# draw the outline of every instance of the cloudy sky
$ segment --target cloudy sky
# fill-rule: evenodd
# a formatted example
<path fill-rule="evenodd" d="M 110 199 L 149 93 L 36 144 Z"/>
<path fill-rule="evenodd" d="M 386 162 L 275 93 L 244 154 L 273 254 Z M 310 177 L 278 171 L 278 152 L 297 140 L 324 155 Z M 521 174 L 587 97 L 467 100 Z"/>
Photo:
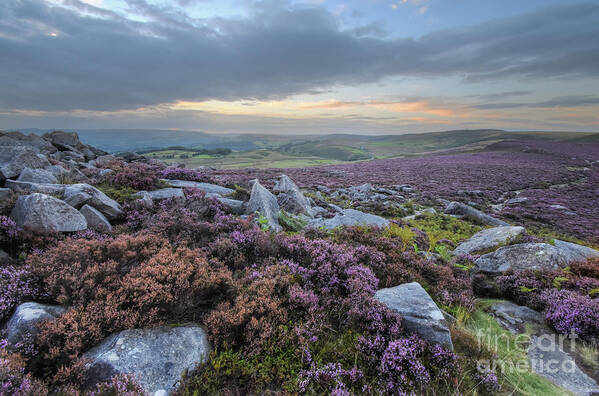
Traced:
<path fill-rule="evenodd" d="M 304 134 L 345 132 L 367 134 L 400 133 L 467 128 L 500 128 L 514 130 L 550 130 L 599 131 L 599 1 L 549 0 L 57 0 L 0 0 L 0 129 L 28 128 L 171 128 L 211 132 Z"/>

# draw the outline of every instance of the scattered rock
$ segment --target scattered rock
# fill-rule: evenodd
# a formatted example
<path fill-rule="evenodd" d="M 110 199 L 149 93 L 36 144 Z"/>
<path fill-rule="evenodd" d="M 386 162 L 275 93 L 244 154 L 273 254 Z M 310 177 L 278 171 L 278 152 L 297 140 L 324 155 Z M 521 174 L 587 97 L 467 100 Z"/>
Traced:
<path fill-rule="evenodd" d="M 564 347 L 561 346 L 556 334 L 544 334 L 531 338 L 531 344 L 528 349 L 528 357 L 533 371 L 538 374 L 546 378 L 552 382 L 576 395 L 593 395 L 599 393 L 599 386 L 596 381 L 583 372 L 578 366 L 575 361 L 563 348 L 570 348 L 570 343 L 566 339 Z"/>
<path fill-rule="evenodd" d="M 178 197 L 179 198 L 184 198 L 185 196 L 182 188 L 164 188 L 159 190 L 149 191 L 141 191 L 133 195 L 141 198 L 148 197 L 153 201 L 158 201 L 170 198 Z"/>
<path fill-rule="evenodd" d="M 52 131 L 54 132 L 44 134 L 43 138 L 51 143 L 61 151 L 66 151 L 78 148 L 82 146 L 82 145 L 76 132 L 71 132 L 69 133 L 61 131 Z"/>
<path fill-rule="evenodd" d="M 60 306 L 40 304 L 33 302 L 26 302 L 18 306 L 15 311 L 6 324 L 4 328 L 6 339 L 10 344 L 14 345 L 25 340 L 29 336 L 35 336 L 39 331 L 36 325 L 45 320 L 51 320 L 57 318 L 66 310 Z"/>
<path fill-rule="evenodd" d="M 102 233 L 108 233 L 112 232 L 112 227 L 110 223 L 103 214 L 96 209 L 89 205 L 85 204 L 80 210 L 81 214 L 85 217 L 89 229 Z"/>
<path fill-rule="evenodd" d="M 43 168 L 50 165 L 46 157 L 42 154 L 40 154 L 30 148 L 26 147 L 0 146 L 0 179 L 8 179 L 18 176 L 24 168 L 33 168 L 31 169 Z"/>
<path fill-rule="evenodd" d="M 69 201 L 78 203 L 75 207 L 79 208 L 80 205 L 87 204 L 91 205 L 103 214 L 110 220 L 115 220 L 121 218 L 123 215 L 123 211 L 120 204 L 107 196 L 102 192 L 96 188 L 88 184 L 81 183 L 67 186 L 64 191 L 64 198 L 68 203 Z M 85 198 L 86 193 L 90 198 L 81 202 L 81 198 Z M 79 199 L 74 199 L 76 195 Z"/>
<path fill-rule="evenodd" d="M 245 211 L 245 204 L 243 201 L 227 198 L 221 197 L 217 197 L 216 199 L 226 206 L 235 214 L 243 214 Z"/>
<path fill-rule="evenodd" d="M 123 152 L 117 154 L 116 157 L 118 157 L 130 162 L 131 161 L 138 160 L 142 158 L 143 157 L 134 152 Z"/>
<path fill-rule="evenodd" d="M 358 225 L 377 226 L 386 227 L 389 223 L 388 219 L 375 215 L 362 212 L 357 210 L 349 209 L 341 209 L 341 212 L 337 213 L 333 218 L 320 218 L 311 220 L 308 224 L 307 227 L 318 228 L 323 227 L 327 229 L 332 229 L 343 226 L 354 226 Z"/>
<path fill-rule="evenodd" d="M 206 334 L 202 328 L 194 326 L 182 326 L 180 327 L 163 327 L 148 329 L 132 329 L 113 334 L 98 346 L 87 352 L 82 356 L 90 361 L 86 376 L 86 382 L 90 385 L 108 380 L 116 374 L 125 373 L 133 374 L 145 391 L 151 394 L 166 394 L 173 390 L 184 370 L 192 370 L 199 364 L 207 360 L 210 352 L 210 346 Z"/>
<path fill-rule="evenodd" d="M 20 181 L 39 183 L 58 184 L 58 180 L 53 173 L 47 170 L 43 169 L 38 169 L 24 168 L 21 172 L 17 180 Z"/>
<path fill-rule="evenodd" d="M 207 193 L 215 193 L 223 196 L 233 194 L 234 190 L 232 189 L 209 183 L 180 180 L 163 179 L 164 182 L 168 183 L 171 187 L 186 188 L 196 188 L 201 190 Z"/>
<path fill-rule="evenodd" d="M 434 343 L 440 344 L 452 350 L 453 346 L 450 332 L 448 328 L 447 323 L 442 312 L 424 289 L 417 282 L 413 282 L 400 285 L 395 287 L 378 290 L 375 294 L 375 298 L 384 304 L 393 311 L 399 313 L 402 318 L 402 324 L 407 330 L 416 334 L 424 339 Z"/>
<path fill-rule="evenodd" d="M 29 194 L 18 198 L 15 206 L 11 213 L 11 217 L 19 227 L 28 228 L 38 231 L 46 231 L 71 232 L 84 230 L 88 227 L 85 217 L 70 205 L 56 198 L 40 193 Z"/>
<path fill-rule="evenodd" d="M 428 214 L 436 214 L 437 212 L 434 208 L 430 207 L 428 208 L 424 208 L 426 209 L 416 211 L 413 215 L 402 217 L 402 220 L 406 221 L 413 220 L 420 218 Z"/>
<path fill-rule="evenodd" d="M 17 193 L 23 193 L 27 194 L 32 193 L 38 193 L 58 195 L 63 195 L 65 188 L 69 185 L 59 184 L 48 184 L 40 183 L 24 182 L 12 180 L 6 180 L 5 185 L 13 191 Z"/>
<path fill-rule="evenodd" d="M 475 234 L 468 240 L 458 245 L 454 251 L 453 254 L 457 256 L 461 255 L 472 254 L 478 252 L 487 251 L 502 245 L 507 244 L 526 234 L 526 230 L 522 227 L 518 226 L 501 226 L 482 230 Z"/>
<path fill-rule="evenodd" d="M 483 255 L 474 262 L 479 271 L 490 273 L 501 273 L 511 269 L 519 270 L 536 269 L 547 269 L 551 270 L 566 266 L 568 263 L 566 258 L 562 252 L 557 248 L 551 245 L 544 243 L 524 243 L 500 248 L 494 252 Z"/>
<path fill-rule="evenodd" d="M 472 207 L 459 202 L 449 202 L 445 210 L 445 213 L 454 215 L 459 218 L 461 218 L 475 222 L 481 224 L 496 226 L 508 226 L 509 224 L 501 220 L 497 219 L 482 212 Z"/>
<path fill-rule="evenodd" d="M 277 201 L 281 209 L 282 209 L 289 213 L 296 214 L 304 214 L 310 217 L 313 216 L 311 205 L 308 199 L 303 194 L 295 183 L 286 175 L 281 175 L 274 187 L 273 190 L 280 193 L 277 197 Z"/>
<path fill-rule="evenodd" d="M 565 256 L 568 263 L 579 261 L 584 261 L 590 258 L 599 257 L 599 251 L 585 246 L 569 242 L 567 242 L 555 239 L 553 242 L 553 245 L 560 250 L 563 255 Z"/>
<path fill-rule="evenodd" d="M 246 214 L 252 214 L 258 212 L 267 219 L 269 228 L 277 232 L 282 230 L 282 228 L 278 222 L 278 218 L 280 209 L 276 197 L 264 187 L 263 187 L 256 178 L 253 183 L 249 201 L 246 208 Z"/>
<path fill-rule="evenodd" d="M 514 334 L 524 333 L 526 331 L 525 326 L 528 323 L 543 325 L 545 321 L 543 314 L 525 306 L 520 306 L 510 302 L 505 301 L 494 304 L 491 308 L 491 312 L 498 322 L 504 327 Z"/>
<path fill-rule="evenodd" d="M 11 198 L 11 197 L 13 193 L 11 189 L 9 188 L 0 188 L 0 202 L 3 202 Z"/>

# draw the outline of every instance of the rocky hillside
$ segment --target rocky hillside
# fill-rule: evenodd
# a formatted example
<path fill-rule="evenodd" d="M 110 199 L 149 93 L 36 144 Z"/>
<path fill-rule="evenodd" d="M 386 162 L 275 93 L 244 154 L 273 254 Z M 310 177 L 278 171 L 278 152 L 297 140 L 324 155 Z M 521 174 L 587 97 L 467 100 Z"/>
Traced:
<path fill-rule="evenodd" d="M 597 249 L 598 146 L 591 144 L 504 142 L 488 152 L 379 161 L 305 169 L 228 171 L 177 167 L 128 152 L 116 157 L 82 143 L 76 133 L 53 132 L 41 136 L 10 133 L 0 135 L 0 326 L 0 395 L 113 395 L 364 394 L 591 395 L 599 392 L 599 253 Z"/>

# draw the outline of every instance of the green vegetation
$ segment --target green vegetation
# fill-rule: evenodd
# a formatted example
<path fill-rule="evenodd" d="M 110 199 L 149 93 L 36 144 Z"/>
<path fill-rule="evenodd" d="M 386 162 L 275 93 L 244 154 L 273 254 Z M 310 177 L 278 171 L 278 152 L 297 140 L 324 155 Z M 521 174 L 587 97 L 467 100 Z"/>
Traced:
<path fill-rule="evenodd" d="M 266 149 L 240 152 L 233 152 L 225 156 L 219 155 L 195 155 L 190 151 L 186 152 L 182 151 L 156 151 L 145 154 L 148 157 L 162 160 L 168 163 L 183 163 L 188 167 L 192 168 L 202 166 L 208 166 L 225 169 L 252 168 L 280 168 L 303 167 L 333 164 L 339 163 L 341 161 L 314 156 L 305 156 Z"/>
<path fill-rule="evenodd" d="M 133 194 L 139 191 L 129 187 L 117 187 L 113 185 L 105 183 L 95 185 L 96 189 L 97 188 L 109 197 L 115 200 L 121 204 L 123 204 L 134 199 Z"/>
<path fill-rule="evenodd" d="M 286 231 L 293 232 L 298 232 L 302 230 L 307 224 L 306 220 L 289 214 L 284 211 L 281 211 L 278 219 L 280 224 Z"/>
<path fill-rule="evenodd" d="M 469 238 L 483 228 L 479 226 L 450 216 L 442 214 L 429 214 L 427 213 L 416 219 L 408 221 L 411 225 L 427 233 L 430 244 L 430 249 L 434 250 L 440 240 L 448 240 L 454 243 L 458 243 Z"/>

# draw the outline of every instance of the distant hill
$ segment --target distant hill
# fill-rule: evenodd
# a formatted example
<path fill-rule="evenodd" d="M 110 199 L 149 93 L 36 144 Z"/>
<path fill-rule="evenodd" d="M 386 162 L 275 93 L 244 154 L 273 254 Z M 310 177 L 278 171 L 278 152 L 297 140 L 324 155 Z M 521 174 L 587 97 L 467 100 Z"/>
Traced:
<path fill-rule="evenodd" d="M 154 130 L 130 129 L 66 129 L 67 132 L 75 131 L 79 134 L 81 141 L 109 152 L 130 151 L 157 149 L 173 146 L 184 146 L 192 148 L 203 148 L 207 149 L 222 148 L 228 148 L 239 151 L 249 151 L 259 148 L 249 139 L 238 140 L 234 137 L 223 135 L 216 135 L 192 131 Z M 41 135 L 52 130 L 29 128 L 19 130 L 25 134 L 33 133 Z"/>
<path fill-rule="evenodd" d="M 576 143 L 588 143 L 599 142 L 599 133 L 526 131 L 507 131 L 496 129 L 456 130 L 441 132 L 375 136 L 365 135 L 338 134 L 301 136 L 256 134 L 248 135 L 220 135 L 194 131 L 152 130 L 132 129 L 85 129 L 77 131 L 82 141 L 110 152 L 153 150 L 159 152 L 174 146 L 181 146 L 191 149 L 229 149 L 235 152 L 252 152 L 258 150 L 266 150 L 277 154 L 271 157 L 283 162 L 287 157 L 295 162 L 299 157 L 308 158 L 311 164 L 323 161 L 345 162 L 378 158 L 420 155 L 429 153 L 469 151 L 475 151 L 483 149 L 489 145 L 506 140 L 521 140 L 566 141 Z M 29 128 L 20 130 L 24 133 L 34 133 L 40 135 L 51 130 Z M 260 166 L 268 166 L 268 161 L 261 161 Z M 208 158 L 205 163 L 213 163 L 212 159 Z M 236 163 L 227 164 L 223 166 L 236 166 Z M 236 157 L 234 156 L 229 158 L 233 163 Z M 246 156 L 238 156 L 246 161 Z M 263 151 L 259 158 L 264 158 Z M 197 163 L 201 158 L 194 158 Z"/>

